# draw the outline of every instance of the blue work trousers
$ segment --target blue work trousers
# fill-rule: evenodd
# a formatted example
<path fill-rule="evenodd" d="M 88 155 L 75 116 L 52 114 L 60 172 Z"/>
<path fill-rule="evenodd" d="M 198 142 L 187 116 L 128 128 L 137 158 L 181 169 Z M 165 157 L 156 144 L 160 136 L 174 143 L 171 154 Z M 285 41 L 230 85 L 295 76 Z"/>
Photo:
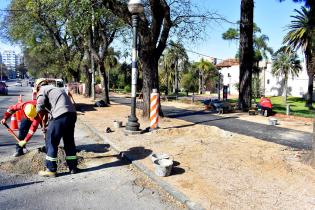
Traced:
<path fill-rule="evenodd" d="M 57 171 L 57 162 L 58 146 L 60 142 L 61 138 L 63 138 L 64 147 L 66 155 L 66 161 L 68 166 L 70 170 L 77 168 L 76 148 L 74 138 L 74 132 L 76 120 L 77 118 L 76 113 L 72 112 L 68 112 L 50 121 L 47 129 L 46 138 L 46 148 L 47 152 L 46 159 L 46 166 L 50 171 L 55 172 Z"/>
<path fill-rule="evenodd" d="M 18 139 L 19 137 L 19 140 L 24 140 L 28 132 L 30 127 L 31 127 L 32 121 L 27 118 L 23 118 L 20 124 Z M 17 144 L 16 145 L 16 152 L 20 153 L 18 154 L 23 154 L 23 148 L 21 147 Z"/>

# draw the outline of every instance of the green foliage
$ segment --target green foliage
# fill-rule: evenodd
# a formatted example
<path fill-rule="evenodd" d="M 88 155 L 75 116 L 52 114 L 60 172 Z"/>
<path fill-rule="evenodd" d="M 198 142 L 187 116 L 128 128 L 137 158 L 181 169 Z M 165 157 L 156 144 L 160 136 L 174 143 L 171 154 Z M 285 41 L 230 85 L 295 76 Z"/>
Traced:
<path fill-rule="evenodd" d="M 131 92 L 131 88 L 130 84 L 127 84 L 124 88 L 124 92 L 126 93 L 130 93 Z"/>
<path fill-rule="evenodd" d="M 187 73 L 182 76 L 181 85 L 184 89 L 190 92 L 197 92 L 198 88 L 198 78 L 196 78 L 196 76 L 191 72 L 189 72 Z"/>
<path fill-rule="evenodd" d="M 273 50 L 270 46 L 269 48 L 268 44 L 267 44 L 269 40 L 268 36 L 264 35 L 265 34 L 259 35 L 260 32 L 261 34 L 261 30 L 254 22 L 254 63 L 256 63 L 264 59 L 267 60 L 268 58 L 268 54 L 272 55 L 273 54 Z M 229 28 L 227 31 L 222 34 L 222 39 L 232 41 L 234 40 L 237 41 L 239 40 L 240 36 L 239 28 Z M 238 51 L 235 57 L 236 58 L 238 59 L 239 57 L 239 51 Z M 239 20 L 238 23 L 240 23 Z"/>
<path fill-rule="evenodd" d="M 296 97 L 291 97 L 289 96 L 287 100 L 287 104 L 290 104 L 290 108 L 291 110 L 290 114 L 297 116 L 300 116 L 309 118 L 313 118 L 314 116 L 314 112 L 313 110 L 309 110 L 307 107 L 305 107 L 306 100 L 302 98 Z M 271 101 L 273 105 L 273 111 L 284 114 L 286 113 L 286 104 L 281 96 L 276 96 L 278 97 L 270 97 Z M 313 103 L 313 107 L 315 104 L 315 103 Z"/>
<path fill-rule="evenodd" d="M 297 54 L 288 48 L 284 48 L 282 47 L 281 49 L 276 52 L 273 58 L 272 70 L 272 74 L 276 76 L 282 76 L 284 77 L 285 87 L 284 86 L 285 92 L 284 100 L 286 103 L 287 99 L 287 84 L 288 78 L 291 74 L 292 77 L 296 77 L 302 69 L 302 67 L 298 58 Z"/>
<path fill-rule="evenodd" d="M 252 80 L 252 98 L 259 98 L 261 95 L 261 81 L 259 77 L 254 77 Z"/>
<path fill-rule="evenodd" d="M 95 76 L 95 83 L 97 84 L 101 84 L 101 78 L 98 74 L 98 76 Z"/>
<path fill-rule="evenodd" d="M 180 42 L 175 42 L 171 41 L 169 45 L 170 45 L 170 47 L 166 49 L 164 56 L 160 58 L 160 68 L 159 66 L 160 72 L 160 81 L 161 85 L 164 85 L 167 90 L 164 91 L 168 93 L 171 89 L 171 88 L 175 86 L 176 80 L 176 71 L 178 74 L 178 81 L 180 81 L 182 72 L 186 70 L 189 64 L 188 60 L 188 56 L 184 47 Z"/>

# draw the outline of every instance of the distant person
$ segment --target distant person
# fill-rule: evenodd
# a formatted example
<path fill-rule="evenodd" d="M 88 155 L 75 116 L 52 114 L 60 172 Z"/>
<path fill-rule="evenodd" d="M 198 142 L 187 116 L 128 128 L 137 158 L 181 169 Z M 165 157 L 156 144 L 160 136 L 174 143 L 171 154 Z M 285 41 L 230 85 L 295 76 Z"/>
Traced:
<path fill-rule="evenodd" d="M 36 131 L 38 127 L 38 126 L 41 122 L 41 120 L 37 114 L 36 109 L 36 101 L 34 100 L 30 100 L 32 101 L 21 102 L 14 105 L 10 106 L 4 114 L 4 118 L 1 120 L 1 124 L 4 124 L 11 115 L 18 111 L 22 110 L 23 112 L 22 116 L 26 116 L 26 118 L 23 118 L 20 125 L 18 139 L 19 137 L 20 141 L 16 146 L 16 151 L 13 156 L 16 157 L 23 155 L 24 155 L 23 149 L 27 143 L 31 138 Z"/>
<path fill-rule="evenodd" d="M 67 95 L 66 92 L 61 89 L 60 88 L 48 85 L 48 81 L 45 79 L 38 79 L 35 85 L 37 93 L 37 104 L 36 106 L 39 116 L 42 116 L 49 112 L 50 118 L 46 134 L 46 148 L 47 152 L 46 157 L 46 170 L 38 172 L 40 176 L 49 177 L 55 177 L 57 174 L 57 160 L 58 146 L 60 142 L 61 138 L 63 138 L 65 152 L 66 154 L 66 161 L 69 168 L 70 173 L 74 174 L 78 172 L 77 163 L 76 148 L 74 138 L 74 133 L 75 125 L 77 118 L 76 110 L 70 99 Z"/>
<path fill-rule="evenodd" d="M 271 115 L 272 111 L 272 104 L 270 99 L 265 97 L 261 97 L 261 98 L 258 105 L 257 104 L 259 111 L 260 109 L 260 113 L 264 116 L 267 117 Z"/>

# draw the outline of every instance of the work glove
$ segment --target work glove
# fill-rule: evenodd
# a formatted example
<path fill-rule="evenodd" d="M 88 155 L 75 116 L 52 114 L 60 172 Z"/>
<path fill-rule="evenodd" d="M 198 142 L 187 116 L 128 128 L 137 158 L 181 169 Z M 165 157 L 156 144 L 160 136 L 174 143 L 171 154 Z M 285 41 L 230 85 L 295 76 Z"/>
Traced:
<path fill-rule="evenodd" d="M 6 122 L 5 118 L 4 120 L 3 118 L 0 122 L 2 123 L 0 124 L 5 124 Z"/>
<path fill-rule="evenodd" d="M 24 146 L 28 143 L 24 140 L 23 140 L 18 143 L 18 144 L 21 148 L 26 147 Z"/>

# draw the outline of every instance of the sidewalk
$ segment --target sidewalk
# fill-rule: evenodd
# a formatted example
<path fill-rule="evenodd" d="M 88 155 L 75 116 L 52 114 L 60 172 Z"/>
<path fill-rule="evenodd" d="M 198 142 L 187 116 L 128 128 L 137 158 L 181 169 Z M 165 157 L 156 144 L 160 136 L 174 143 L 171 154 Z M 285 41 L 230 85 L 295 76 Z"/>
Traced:
<path fill-rule="evenodd" d="M 113 120 L 121 120 L 124 126 L 127 121 L 127 117 L 130 113 L 130 107 L 123 104 L 112 103 L 110 107 L 102 108 L 93 107 L 94 102 L 87 98 L 75 94 L 75 100 L 81 108 L 77 120 L 86 125 L 112 146 L 134 160 L 133 163 L 182 202 L 193 208 L 198 208 L 198 204 L 206 209 L 315 209 L 315 170 L 305 164 L 301 163 L 308 152 L 290 148 L 285 146 L 260 140 L 255 138 L 223 130 L 218 127 L 193 123 L 173 118 L 166 118 L 160 119 L 160 130 L 133 136 L 127 136 L 123 133 L 124 128 L 117 129 L 113 128 Z M 150 154 L 160 152 L 170 154 L 176 162 L 170 177 L 158 177 L 154 175 L 154 167 L 150 159 Z M 149 122 L 141 117 L 140 109 L 136 111 L 142 129 L 149 127 Z M 305 125 L 298 123 L 305 132 L 311 132 L 310 125 Z M 193 110 L 199 109 L 182 103 L 180 106 Z M 291 129 L 297 126 L 291 122 L 286 122 Z M 240 120 L 251 121 L 245 114 Z M 107 127 L 111 128 L 114 132 L 104 133 Z M 287 125 L 283 122 L 282 127 Z"/>

